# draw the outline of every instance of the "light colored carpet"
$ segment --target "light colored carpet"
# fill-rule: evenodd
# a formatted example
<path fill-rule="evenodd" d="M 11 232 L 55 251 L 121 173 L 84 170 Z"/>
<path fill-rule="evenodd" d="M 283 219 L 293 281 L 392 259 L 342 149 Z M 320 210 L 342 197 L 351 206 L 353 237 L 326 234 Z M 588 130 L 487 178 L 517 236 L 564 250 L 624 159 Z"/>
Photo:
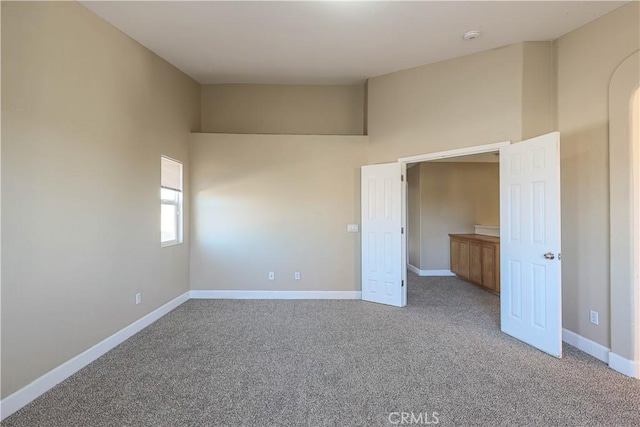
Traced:
<path fill-rule="evenodd" d="M 411 412 L 438 418 L 439 425 L 505 425 L 640 426 L 640 382 L 612 371 L 604 364 L 567 345 L 564 358 L 559 361 L 499 332 L 499 298 L 457 278 L 421 278 L 410 274 L 408 307 L 401 309 L 358 301 L 191 300 L 7 419 L 2 426 L 389 426 L 402 419 L 391 412 Z"/>

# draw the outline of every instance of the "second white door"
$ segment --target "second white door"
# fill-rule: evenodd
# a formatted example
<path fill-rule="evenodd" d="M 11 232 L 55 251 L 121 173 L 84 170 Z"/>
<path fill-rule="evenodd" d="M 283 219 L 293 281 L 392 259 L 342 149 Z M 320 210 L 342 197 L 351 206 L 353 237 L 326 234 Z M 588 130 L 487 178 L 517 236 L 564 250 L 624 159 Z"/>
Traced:
<path fill-rule="evenodd" d="M 556 357 L 562 356 L 560 212 L 560 183 L 559 134 L 555 132 L 507 146 L 500 150 L 501 295 L 501 327 L 502 331 Z"/>

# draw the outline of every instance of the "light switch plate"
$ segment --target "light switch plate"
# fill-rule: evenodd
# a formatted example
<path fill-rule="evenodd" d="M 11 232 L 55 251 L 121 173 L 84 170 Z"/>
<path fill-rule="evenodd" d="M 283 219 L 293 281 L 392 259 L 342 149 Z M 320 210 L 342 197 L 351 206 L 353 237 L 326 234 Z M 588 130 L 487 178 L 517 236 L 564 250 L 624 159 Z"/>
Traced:
<path fill-rule="evenodd" d="M 352 233 L 356 233 L 359 231 L 359 227 L 358 224 L 348 224 L 347 229 L 347 231 Z"/>

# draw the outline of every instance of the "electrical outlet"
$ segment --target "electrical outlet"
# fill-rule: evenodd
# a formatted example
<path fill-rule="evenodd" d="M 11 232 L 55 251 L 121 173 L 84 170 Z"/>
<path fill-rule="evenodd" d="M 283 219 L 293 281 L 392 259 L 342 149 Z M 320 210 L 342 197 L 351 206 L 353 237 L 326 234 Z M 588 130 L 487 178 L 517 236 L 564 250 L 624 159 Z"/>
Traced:
<path fill-rule="evenodd" d="M 599 323 L 599 315 L 597 311 L 591 310 L 590 311 L 590 322 L 596 325 L 600 324 Z"/>
<path fill-rule="evenodd" d="M 141 303 L 141 293 L 136 293 L 135 298 L 135 304 L 138 305 Z"/>
<path fill-rule="evenodd" d="M 300 272 L 295 272 L 294 274 L 294 278 L 295 280 L 299 280 L 301 279 L 301 275 Z"/>
<path fill-rule="evenodd" d="M 273 272 L 269 272 L 268 275 L 268 279 L 271 280 L 275 280 L 275 273 Z"/>

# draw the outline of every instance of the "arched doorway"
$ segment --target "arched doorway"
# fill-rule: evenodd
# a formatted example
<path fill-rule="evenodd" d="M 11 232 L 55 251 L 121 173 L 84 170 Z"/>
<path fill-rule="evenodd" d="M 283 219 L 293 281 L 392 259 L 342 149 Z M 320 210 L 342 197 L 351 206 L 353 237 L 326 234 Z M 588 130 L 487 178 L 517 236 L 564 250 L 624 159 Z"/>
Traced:
<path fill-rule="evenodd" d="M 612 76 L 609 91 L 609 154 L 610 186 L 610 253 L 611 351 L 609 357 L 609 366 L 627 375 L 640 378 L 640 187 L 640 147 L 638 143 L 638 128 L 640 72 L 640 52 L 637 51 L 620 64 Z"/>

